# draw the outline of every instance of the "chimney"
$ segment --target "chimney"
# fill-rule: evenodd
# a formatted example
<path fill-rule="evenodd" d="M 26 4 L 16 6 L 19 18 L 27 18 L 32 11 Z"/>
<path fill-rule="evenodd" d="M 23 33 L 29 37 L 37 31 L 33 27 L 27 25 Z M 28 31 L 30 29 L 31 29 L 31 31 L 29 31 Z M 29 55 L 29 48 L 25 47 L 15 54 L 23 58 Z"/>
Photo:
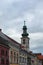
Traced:
<path fill-rule="evenodd" d="M 0 33 L 2 30 L 3 29 L 0 29 Z"/>

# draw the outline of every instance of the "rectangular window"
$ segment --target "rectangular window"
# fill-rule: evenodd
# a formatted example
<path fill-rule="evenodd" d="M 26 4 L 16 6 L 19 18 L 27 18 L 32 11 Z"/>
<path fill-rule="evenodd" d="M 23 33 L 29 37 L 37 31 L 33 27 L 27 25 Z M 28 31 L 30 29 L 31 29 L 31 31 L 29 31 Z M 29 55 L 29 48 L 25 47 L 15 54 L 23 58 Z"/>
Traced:
<path fill-rule="evenodd" d="M 11 50 L 11 54 L 12 56 L 12 52 Z"/>
<path fill-rule="evenodd" d="M 1 57 L 0 59 L 0 64 L 1 62 Z"/>
<path fill-rule="evenodd" d="M 4 65 L 4 59 L 2 57 L 1 62 L 1 64 Z"/>
<path fill-rule="evenodd" d="M 17 54 L 17 64 L 18 62 L 18 52 Z"/>
<path fill-rule="evenodd" d="M 24 58 L 23 56 L 22 61 L 24 64 Z"/>
<path fill-rule="evenodd" d="M 9 62 L 7 58 L 6 61 L 6 65 L 9 65 Z"/>
<path fill-rule="evenodd" d="M 16 52 L 14 52 L 14 63 L 16 60 Z"/>
<path fill-rule="evenodd" d="M 6 50 L 6 55 L 7 57 L 8 53 Z"/>
<path fill-rule="evenodd" d="M 23 44 L 25 44 L 25 39 L 23 39 Z"/>
<path fill-rule="evenodd" d="M 12 62 L 13 58 L 12 55 L 13 57 L 13 52 L 11 50 L 11 64 Z"/>
<path fill-rule="evenodd" d="M 21 64 L 21 55 L 19 59 L 19 60 Z"/>
<path fill-rule="evenodd" d="M 1 55 L 4 55 L 4 50 L 2 49 L 1 51 Z"/>
<path fill-rule="evenodd" d="M 26 58 L 24 58 L 24 63 L 26 63 Z"/>

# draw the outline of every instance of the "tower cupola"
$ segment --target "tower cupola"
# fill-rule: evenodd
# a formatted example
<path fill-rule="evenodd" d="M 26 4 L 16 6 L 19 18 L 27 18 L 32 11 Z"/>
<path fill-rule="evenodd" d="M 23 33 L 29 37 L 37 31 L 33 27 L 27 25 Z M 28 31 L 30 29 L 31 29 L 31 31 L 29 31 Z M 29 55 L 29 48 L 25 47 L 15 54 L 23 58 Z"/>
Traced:
<path fill-rule="evenodd" d="M 25 20 L 24 22 L 23 31 L 22 36 L 24 37 L 28 36 L 26 24 L 25 26 Z"/>

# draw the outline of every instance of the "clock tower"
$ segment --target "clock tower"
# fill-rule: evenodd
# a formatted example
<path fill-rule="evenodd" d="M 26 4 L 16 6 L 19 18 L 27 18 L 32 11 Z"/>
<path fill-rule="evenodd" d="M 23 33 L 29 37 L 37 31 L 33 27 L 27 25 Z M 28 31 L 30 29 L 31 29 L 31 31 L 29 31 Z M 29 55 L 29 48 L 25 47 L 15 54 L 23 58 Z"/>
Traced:
<path fill-rule="evenodd" d="M 23 49 L 29 52 L 29 39 L 28 35 L 29 35 L 27 32 L 27 28 L 25 24 L 25 20 L 24 22 L 23 31 L 21 41 L 21 43 L 23 47 Z"/>

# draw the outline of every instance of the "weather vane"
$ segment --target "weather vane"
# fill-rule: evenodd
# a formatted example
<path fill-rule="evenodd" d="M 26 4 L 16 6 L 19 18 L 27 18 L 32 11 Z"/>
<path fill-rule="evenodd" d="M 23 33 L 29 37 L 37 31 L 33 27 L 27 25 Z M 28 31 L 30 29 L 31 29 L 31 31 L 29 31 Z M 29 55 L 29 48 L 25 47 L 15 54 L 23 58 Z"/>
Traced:
<path fill-rule="evenodd" d="M 25 27 L 25 22 L 27 21 L 24 21 L 24 25 Z"/>

